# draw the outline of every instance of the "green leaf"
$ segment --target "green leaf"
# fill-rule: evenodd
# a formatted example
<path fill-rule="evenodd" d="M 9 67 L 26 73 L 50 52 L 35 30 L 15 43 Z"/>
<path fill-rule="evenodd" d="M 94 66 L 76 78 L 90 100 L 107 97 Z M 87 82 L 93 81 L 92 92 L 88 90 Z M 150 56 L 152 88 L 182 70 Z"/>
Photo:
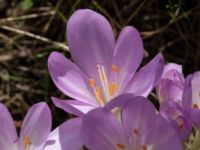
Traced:
<path fill-rule="evenodd" d="M 20 3 L 20 7 L 24 10 L 27 10 L 33 7 L 34 4 L 32 0 L 24 0 Z"/>

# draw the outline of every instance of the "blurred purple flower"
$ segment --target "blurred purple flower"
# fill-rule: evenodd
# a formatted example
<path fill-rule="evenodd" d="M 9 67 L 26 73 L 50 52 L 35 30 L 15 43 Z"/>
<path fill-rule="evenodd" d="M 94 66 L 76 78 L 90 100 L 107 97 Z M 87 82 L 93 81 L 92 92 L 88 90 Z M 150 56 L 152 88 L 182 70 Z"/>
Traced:
<path fill-rule="evenodd" d="M 0 122 L 1 120 L 0 127 L 0 149 L 3 150 L 57 150 L 62 150 L 59 138 L 59 129 L 63 127 L 62 131 L 63 129 L 68 128 L 71 126 L 75 126 L 73 122 L 76 122 L 76 120 L 72 120 L 69 122 L 62 124 L 62 125 L 51 132 L 51 126 L 52 122 L 51 115 L 50 111 L 46 103 L 42 102 L 32 106 L 29 110 L 22 124 L 19 139 L 18 137 L 14 122 L 8 110 L 4 105 L 0 103 Z M 73 131 L 66 132 L 65 137 L 66 140 L 70 141 L 70 139 L 72 136 L 74 140 L 76 138 L 76 142 L 78 143 L 79 136 L 74 136 L 76 132 L 74 133 L 75 128 Z M 72 150 L 78 150 L 82 145 L 81 146 L 77 144 L 75 149 L 71 148 L 68 149 Z M 72 144 L 69 146 L 73 146 Z"/>
<path fill-rule="evenodd" d="M 160 114 L 170 122 L 173 126 L 179 135 L 179 136 L 183 142 L 185 140 L 189 137 L 192 130 L 192 123 L 190 119 L 190 115 L 186 109 L 185 110 L 182 103 L 184 98 L 185 98 L 183 93 L 185 85 L 185 80 L 184 76 L 182 72 L 182 66 L 174 63 L 170 63 L 166 65 L 165 64 L 163 73 L 161 79 L 156 88 L 156 91 L 159 99 L 160 105 Z"/>
<path fill-rule="evenodd" d="M 162 103 L 166 101 L 174 101 L 180 104 L 182 103 L 182 98 L 184 86 L 184 82 L 185 82 L 184 76 L 182 72 L 182 66 L 174 63 L 168 63 L 170 64 L 166 64 L 164 67 L 163 73 L 161 79 L 156 88 L 156 90 L 159 100 L 160 103 Z"/>
<path fill-rule="evenodd" d="M 162 103 L 160 107 L 160 114 L 172 124 L 179 136 L 182 141 L 183 141 L 187 140 L 191 133 L 192 129 L 192 123 L 190 119 L 190 117 L 186 110 L 177 103 L 174 101 L 167 101 L 163 103 Z"/>
<path fill-rule="evenodd" d="M 121 95 L 114 100 L 104 108 L 98 108 L 89 112 L 84 116 L 83 121 L 83 125 L 81 135 L 83 139 L 83 143 L 90 149 L 97 150 L 131 150 L 135 149 L 140 150 L 148 150 L 152 149 L 161 150 L 181 150 L 182 148 L 180 140 L 178 136 L 172 126 L 156 112 L 156 110 L 149 100 L 143 97 L 135 97 L 132 95 Z M 120 118 L 115 116 L 117 108 L 120 112 Z"/>
<path fill-rule="evenodd" d="M 72 100 L 65 101 L 54 98 L 53 99 L 54 104 L 68 112 L 80 116 L 92 109 L 103 106 L 113 98 L 123 93 L 131 93 L 138 95 L 147 96 L 155 86 L 155 85 L 160 78 L 163 68 L 163 59 L 162 54 L 158 54 L 153 60 L 136 73 L 137 70 L 141 62 L 143 55 L 143 44 L 139 32 L 133 27 L 129 26 L 124 28 L 121 32 L 116 43 L 111 26 L 105 17 L 91 10 L 83 9 L 75 12 L 70 18 L 67 25 L 67 38 L 69 47 L 74 63 L 73 63 L 58 52 L 54 52 L 49 56 L 48 63 L 49 72 L 56 86 L 65 94 L 77 100 L 76 101 Z"/>
<path fill-rule="evenodd" d="M 194 126 L 197 128 L 200 128 L 200 71 L 197 72 L 196 71 L 193 75 L 189 75 L 186 79 L 186 85 L 184 91 L 183 107 L 190 113 L 190 117 Z"/>

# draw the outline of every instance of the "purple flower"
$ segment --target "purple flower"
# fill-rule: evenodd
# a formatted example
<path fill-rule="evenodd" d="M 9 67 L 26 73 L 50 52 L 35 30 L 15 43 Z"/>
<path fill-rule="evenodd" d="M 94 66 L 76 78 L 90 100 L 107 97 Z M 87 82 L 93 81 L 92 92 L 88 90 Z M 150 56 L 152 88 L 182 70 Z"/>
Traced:
<path fill-rule="evenodd" d="M 130 26 L 123 28 L 116 43 L 111 26 L 105 17 L 91 10 L 83 9 L 75 12 L 70 18 L 67 25 L 67 38 L 69 47 L 74 63 L 73 63 L 58 52 L 54 52 L 49 56 L 48 63 L 49 72 L 56 86 L 65 94 L 77 100 L 76 101 L 72 100 L 64 101 L 53 98 L 55 105 L 70 113 L 80 116 L 92 109 L 103 106 L 115 97 L 123 93 L 131 93 L 138 95 L 147 96 L 152 90 L 162 74 L 163 66 L 163 59 L 162 54 L 158 54 L 153 60 L 137 72 L 136 72 L 141 62 L 143 55 L 143 44 L 139 33 L 135 28 Z"/>
<path fill-rule="evenodd" d="M 192 125 L 189 114 L 187 110 L 183 108 L 182 102 L 184 98 L 183 94 L 185 83 L 184 74 L 183 76 L 182 70 L 182 66 L 174 63 L 170 63 L 166 65 L 165 65 L 163 73 L 161 79 L 156 88 L 156 91 L 159 99 L 160 105 L 160 114 L 170 122 L 173 126 L 177 132 L 182 141 L 186 140 L 189 136 L 191 132 L 192 128 Z"/>
<path fill-rule="evenodd" d="M 180 104 L 182 103 L 182 98 L 184 86 L 184 82 L 185 82 L 184 76 L 182 72 L 182 66 L 174 63 L 168 63 L 170 64 L 166 64 L 164 67 L 163 73 L 161 79 L 156 88 L 156 90 L 159 100 L 160 103 L 167 101 L 174 101 Z"/>
<path fill-rule="evenodd" d="M 18 137 L 14 122 L 8 110 L 4 105 L 0 103 L 0 149 L 3 150 L 58 150 L 62 150 L 60 142 L 60 136 L 59 132 L 60 128 L 61 128 L 63 132 L 68 130 L 64 130 L 71 127 L 69 126 L 74 126 L 74 121 L 75 123 L 77 119 L 65 123 L 51 132 L 51 122 L 52 124 L 51 114 L 49 109 L 46 103 L 42 102 L 37 104 L 36 104 L 31 107 L 26 115 L 21 127 L 20 136 Z M 74 134 L 75 126 L 73 131 L 66 132 L 65 137 L 66 140 L 70 141 L 70 140 L 74 136 L 73 140 L 76 137 L 77 144 L 80 136 L 76 136 L 76 132 Z M 82 145 L 77 145 L 77 147 L 73 149 L 73 148 L 68 148 L 71 150 L 77 150 L 83 145 L 81 144 Z M 69 145 L 71 146 L 73 147 L 73 145 Z"/>
<path fill-rule="evenodd" d="M 184 91 L 183 107 L 188 111 L 189 111 L 192 122 L 196 128 L 200 128 L 200 96 L 200 71 L 197 71 L 199 72 L 195 72 L 193 75 L 189 75 L 186 79 L 186 85 Z"/>
<path fill-rule="evenodd" d="M 192 123 L 190 119 L 190 117 L 187 111 L 177 103 L 174 101 L 167 101 L 163 103 L 162 102 L 160 109 L 160 114 L 172 124 L 179 136 L 182 141 L 188 140 L 186 139 L 190 136 L 192 129 Z"/>
<path fill-rule="evenodd" d="M 135 97 L 132 95 L 121 95 L 114 100 L 104 108 L 98 108 L 89 112 L 89 113 L 84 116 L 83 121 L 83 125 L 81 135 L 83 142 L 89 149 L 94 150 L 148 150 L 152 149 L 161 150 L 181 150 L 182 148 L 180 140 L 178 136 L 172 126 L 164 119 L 157 112 L 153 105 L 149 101 L 149 100 L 143 97 Z M 118 116 L 116 116 L 116 112 L 118 112 Z"/>

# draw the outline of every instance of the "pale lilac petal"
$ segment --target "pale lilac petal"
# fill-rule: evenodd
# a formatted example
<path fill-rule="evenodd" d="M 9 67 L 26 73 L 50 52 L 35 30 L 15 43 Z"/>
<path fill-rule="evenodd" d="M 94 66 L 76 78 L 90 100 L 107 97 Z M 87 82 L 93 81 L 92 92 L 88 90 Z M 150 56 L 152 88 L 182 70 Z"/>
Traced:
<path fill-rule="evenodd" d="M 25 145 L 24 144 L 24 140 L 28 138 L 31 145 L 29 146 L 35 147 L 39 146 L 45 142 L 51 130 L 52 119 L 51 118 L 51 113 L 47 104 L 43 102 L 41 102 L 32 106 L 29 110 L 23 122 L 20 134 L 20 148 L 23 149 L 24 149 Z"/>
<path fill-rule="evenodd" d="M 167 79 L 161 79 L 156 89 L 157 94 L 159 99 L 159 102 L 162 103 L 166 101 L 175 101 L 179 103 L 181 103 L 182 99 L 183 92 L 184 88 L 184 85 L 181 83 L 180 82 Z"/>
<path fill-rule="evenodd" d="M 88 9 L 81 9 L 77 11 L 69 18 L 69 20 L 67 26 L 67 38 L 70 51 L 72 55 L 72 57 L 74 61 L 81 69 L 84 73 L 90 77 L 95 79 L 96 82 L 98 75 L 97 68 L 97 64 L 99 63 L 103 63 L 106 71 L 107 71 L 110 66 L 112 62 L 112 56 L 114 48 L 115 42 L 114 36 L 113 33 L 111 26 L 104 16 L 93 11 Z"/>
<path fill-rule="evenodd" d="M 193 98 L 198 95 L 194 92 L 197 91 L 198 93 L 198 90 L 194 88 L 198 88 L 198 84 L 195 83 L 198 83 L 198 78 L 196 78 L 197 80 L 195 81 L 194 75 L 189 75 L 186 79 L 183 95 L 183 104 L 184 110 L 185 108 L 188 112 L 189 110 L 191 120 L 194 126 L 198 128 L 200 128 L 200 109 L 197 107 L 199 107 L 199 102 L 197 98 L 197 101 L 194 99 Z M 196 105 L 194 108 L 194 104 Z M 197 108 L 195 108 L 196 106 Z"/>
<path fill-rule="evenodd" d="M 53 102 L 57 107 L 62 109 L 68 113 L 70 113 L 77 116 L 82 116 L 92 109 L 96 108 L 95 107 L 95 106 L 90 105 L 80 101 L 74 100 L 60 100 L 54 97 L 52 97 L 52 100 Z"/>
<path fill-rule="evenodd" d="M 65 94 L 73 98 L 90 104 L 94 104 L 95 106 L 96 102 L 91 99 L 96 99 L 91 95 L 89 85 L 89 80 L 81 71 L 78 67 L 69 60 L 67 59 L 61 54 L 57 52 L 52 52 L 48 59 L 48 65 L 49 71 L 54 82 L 57 87 Z"/>
<path fill-rule="evenodd" d="M 162 74 L 164 63 L 163 57 L 161 53 L 160 53 L 155 57 L 146 65 L 135 74 L 129 83 L 124 92 L 127 93 L 132 93 L 139 96 L 148 96 L 148 95 L 151 91 L 156 85 L 160 79 L 160 78 Z"/>
<path fill-rule="evenodd" d="M 18 138 L 17 133 L 14 122 L 8 110 L 4 105 L 0 103 L 0 149 L 3 150 L 17 150 L 17 148 Z"/>
<path fill-rule="evenodd" d="M 83 121 L 83 125 L 81 135 L 83 142 L 86 146 L 87 147 L 92 150 L 112 150 L 119 149 L 119 147 L 117 147 L 117 144 L 123 144 L 124 146 L 128 145 L 125 143 L 129 140 L 125 141 L 124 133 L 120 124 L 110 111 L 106 110 L 108 109 L 103 109 L 99 108 L 91 111 L 84 117 Z"/>
<path fill-rule="evenodd" d="M 115 48 L 113 56 L 113 61 L 112 65 L 114 65 L 118 68 L 119 72 L 117 74 L 112 71 L 113 73 L 111 74 L 116 74 L 116 82 L 120 85 L 119 87 L 119 91 L 123 90 L 139 66 L 142 60 L 144 50 L 142 40 L 138 31 L 133 27 L 130 26 L 123 28 L 118 38 Z"/>
<path fill-rule="evenodd" d="M 156 121 L 152 120 L 152 124 L 154 124 L 154 130 L 151 130 L 152 134 L 154 134 L 154 136 L 152 139 L 148 139 L 153 143 L 155 149 L 158 150 L 182 150 L 182 144 L 180 139 L 175 131 L 171 125 L 162 117 L 158 115 Z"/>
<path fill-rule="evenodd" d="M 163 117 L 164 115 L 164 119 L 165 118 L 172 124 L 182 141 L 186 140 L 190 136 L 192 129 L 192 123 L 189 116 L 188 112 L 181 107 L 180 105 L 173 101 L 169 101 L 164 103 L 163 103 L 160 108 L 160 112 Z"/>
<path fill-rule="evenodd" d="M 111 110 L 116 107 L 122 108 L 126 106 L 128 102 L 134 98 L 135 96 L 132 94 L 122 94 L 114 98 L 108 103 L 104 106 L 105 108 Z"/>
<path fill-rule="evenodd" d="M 193 124 L 196 128 L 200 128 L 200 71 L 198 71 L 194 73 L 191 80 L 191 84 L 192 96 L 191 94 L 192 98 L 191 105 L 190 104 L 191 111 L 190 113 L 192 122 Z"/>
<path fill-rule="evenodd" d="M 192 90 L 191 81 L 193 77 L 192 75 L 188 75 L 185 81 L 183 94 L 182 99 L 182 103 L 184 108 L 188 110 L 190 110 L 190 109 L 192 105 Z"/>
<path fill-rule="evenodd" d="M 175 71 L 181 74 L 183 74 L 182 69 L 182 65 L 181 65 L 174 63 L 169 63 L 165 65 L 164 68 L 162 78 L 168 78 L 167 73 L 170 71 Z"/>
<path fill-rule="evenodd" d="M 52 131 L 49 135 L 48 138 L 43 147 L 42 150 L 62 150 L 60 140 L 59 127 L 58 127 Z"/>
<path fill-rule="evenodd" d="M 123 109 L 122 114 L 122 120 L 125 130 L 127 133 L 127 134 L 136 138 L 142 138 L 141 141 L 148 141 L 148 139 L 151 139 L 152 134 L 151 132 L 154 128 L 152 121 L 156 121 L 157 117 L 156 112 L 156 110 L 152 103 L 147 99 L 143 97 L 135 97 L 130 100 L 129 101 Z M 148 126 L 151 125 L 151 128 Z M 140 137 L 137 136 L 140 135 Z"/>
<path fill-rule="evenodd" d="M 194 104 L 198 106 L 200 110 L 200 71 L 197 72 L 196 71 L 193 75 L 193 77 L 191 81 L 192 93 L 192 103 L 194 106 Z"/>
<path fill-rule="evenodd" d="M 200 127 L 200 109 L 191 109 L 190 114 L 191 120 L 194 126 L 195 127 L 199 129 Z"/>
<path fill-rule="evenodd" d="M 181 143 L 179 138 L 175 131 L 170 124 L 156 113 L 156 110 L 152 103 L 147 99 L 142 97 L 135 97 L 127 103 L 127 105 L 123 108 L 122 115 L 123 123 L 125 130 L 130 137 L 132 136 L 133 140 L 134 141 L 138 141 L 139 144 L 144 145 L 145 145 L 150 149 L 152 148 L 160 150 L 160 149 L 165 150 L 181 150 Z M 171 145 L 168 144 L 171 143 Z M 131 146 L 134 147 L 134 145 Z M 163 148 L 160 147 L 162 146 Z"/>
<path fill-rule="evenodd" d="M 62 149 L 65 150 L 80 150 L 83 145 L 81 138 L 80 131 L 81 133 L 82 122 L 82 118 L 74 118 L 76 119 L 72 119 L 68 121 L 67 121 L 61 125 L 59 127 L 59 133 L 60 137 L 59 137 Z"/>

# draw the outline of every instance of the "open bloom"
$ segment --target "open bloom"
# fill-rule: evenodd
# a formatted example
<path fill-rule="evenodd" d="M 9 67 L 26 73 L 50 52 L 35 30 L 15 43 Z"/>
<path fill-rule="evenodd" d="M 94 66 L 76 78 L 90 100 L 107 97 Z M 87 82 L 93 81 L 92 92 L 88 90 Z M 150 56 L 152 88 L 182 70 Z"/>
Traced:
<path fill-rule="evenodd" d="M 156 88 L 156 89 L 160 104 L 160 114 L 170 122 L 173 126 L 177 132 L 179 136 L 183 141 L 187 139 L 188 138 L 190 134 L 192 129 L 192 125 L 188 111 L 183 107 L 183 99 L 185 99 L 185 97 L 183 93 L 185 85 L 185 80 L 184 76 L 182 72 L 182 66 L 174 63 L 169 63 L 164 66 L 164 70 L 161 79 Z"/>
<path fill-rule="evenodd" d="M 89 112 L 84 116 L 83 121 L 83 125 L 81 135 L 83 139 L 83 143 L 91 150 L 181 150 L 182 148 L 180 140 L 172 126 L 164 119 L 157 113 L 154 107 L 149 100 L 143 97 L 135 97 L 131 95 L 121 95 L 113 100 L 113 104 L 109 104 L 104 108 L 98 108 Z M 121 111 L 120 117 L 115 116 L 117 110 Z"/>
<path fill-rule="evenodd" d="M 49 56 L 48 63 L 49 72 L 56 86 L 65 94 L 77 100 L 75 101 L 71 100 L 63 101 L 53 98 L 54 103 L 59 107 L 64 109 L 66 111 L 80 116 L 92 109 L 103 106 L 113 98 L 123 93 L 131 93 L 138 95 L 147 96 L 154 87 L 162 74 L 163 64 L 163 59 L 162 54 L 158 54 L 151 62 L 135 73 L 141 62 L 143 55 L 143 46 L 141 38 L 138 31 L 133 27 L 130 26 L 123 28 L 116 42 L 110 25 L 106 18 L 99 14 L 91 10 L 83 9 L 75 12 L 70 18 L 67 25 L 67 38 L 69 47 L 74 63 L 73 63 L 58 52 L 54 52 Z"/>
<path fill-rule="evenodd" d="M 59 132 L 60 128 L 61 128 L 63 132 L 67 131 L 65 135 L 65 140 L 68 141 L 68 147 L 71 150 L 77 150 L 83 145 L 79 144 L 77 144 L 76 147 L 72 144 L 71 139 L 75 139 L 76 143 L 80 143 L 81 143 L 79 139 L 80 136 L 77 136 L 77 132 L 74 132 L 75 128 L 71 131 L 66 129 L 74 127 L 74 125 L 79 120 L 75 119 L 65 123 L 51 132 L 51 114 L 49 109 L 46 103 L 42 102 L 37 104 L 36 104 L 31 107 L 26 115 L 21 127 L 20 136 L 18 137 L 14 122 L 7 108 L 2 104 L 0 104 L 0 149 L 3 150 L 62 150 L 60 140 L 60 136 Z M 70 145 L 72 148 L 69 147 Z"/>

